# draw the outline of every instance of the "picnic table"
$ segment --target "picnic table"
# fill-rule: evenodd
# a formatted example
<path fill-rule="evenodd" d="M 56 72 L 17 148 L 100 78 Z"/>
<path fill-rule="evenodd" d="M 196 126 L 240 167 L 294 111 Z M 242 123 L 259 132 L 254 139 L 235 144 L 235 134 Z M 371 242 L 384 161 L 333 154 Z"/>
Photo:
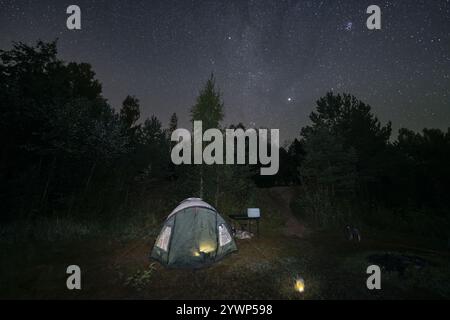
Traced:
<path fill-rule="evenodd" d="M 241 214 L 237 214 L 235 215 L 229 215 L 229 217 L 233 220 L 238 222 L 239 223 L 243 221 L 245 222 L 246 220 L 247 224 L 247 231 L 252 232 L 251 229 L 251 227 L 253 222 L 256 223 L 256 233 L 259 238 L 259 223 L 260 217 L 250 217 L 247 215 Z"/>

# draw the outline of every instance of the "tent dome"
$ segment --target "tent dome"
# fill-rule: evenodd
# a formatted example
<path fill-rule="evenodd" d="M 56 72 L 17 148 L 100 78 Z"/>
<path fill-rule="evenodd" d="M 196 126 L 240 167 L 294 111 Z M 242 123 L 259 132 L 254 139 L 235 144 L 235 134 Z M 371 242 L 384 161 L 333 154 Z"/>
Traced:
<path fill-rule="evenodd" d="M 188 198 L 183 201 L 168 215 L 156 240 L 151 253 L 151 257 L 164 265 L 171 267 L 179 267 L 196 268 L 209 265 L 223 258 L 228 254 L 237 250 L 235 242 L 231 235 L 230 228 L 226 222 L 216 209 L 206 202 L 199 198 Z"/>
<path fill-rule="evenodd" d="M 210 205 L 202 200 L 201 198 L 188 198 L 184 200 L 169 214 L 168 218 L 169 218 L 174 214 L 183 210 L 190 207 L 200 207 L 207 208 L 215 212 L 217 212 L 215 208 Z"/>

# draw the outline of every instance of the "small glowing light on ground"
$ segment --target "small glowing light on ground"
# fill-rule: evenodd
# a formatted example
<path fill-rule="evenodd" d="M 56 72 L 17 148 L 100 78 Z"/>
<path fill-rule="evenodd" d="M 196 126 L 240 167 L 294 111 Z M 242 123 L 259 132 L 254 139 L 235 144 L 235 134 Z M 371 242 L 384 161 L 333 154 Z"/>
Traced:
<path fill-rule="evenodd" d="M 301 293 L 305 292 L 304 291 L 305 286 L 303 278 L 299 277 L 298 276 L 295 280 L 295 284 L 294 287 L 297 292 Z"/>

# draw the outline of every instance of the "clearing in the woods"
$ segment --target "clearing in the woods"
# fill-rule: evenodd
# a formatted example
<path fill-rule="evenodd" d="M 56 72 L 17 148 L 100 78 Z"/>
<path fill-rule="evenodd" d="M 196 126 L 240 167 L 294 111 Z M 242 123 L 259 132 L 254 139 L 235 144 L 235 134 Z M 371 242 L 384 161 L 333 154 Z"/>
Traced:
<path fill-rule="evenodd" d="M 0 298 L 73 298 L 128 299 L 132 298 L 153 299 L 375 299 L 420 298 L 450 298 L 450 285 L 448 281 L 450 262 L 448 250 L 434 250 L 421 240 L 383 233 L 363 232 L 363 239 L 360 243 L 348 242 L 341 231 L 313 230 L 305 225 L 291 212 L 290 203 L 294 193 L 292 188 L 285 187 L 257 190 L 262 214 L 260 237 L 244 240 L 237 240 L 238 251 L 212 266 L 197 270 L 185 270 L 167 269 L 148 259 L 155 234 L 136 239 L 92 238 L 58 242 L 28 242 L 20 244 L 2 244 L 0 252 Z M 82 272 L 82 290 L 69 291 L 66 287 L 66 267 L 73 264 L 79 265 Z M 381 290 L 369 291 L 366 286 L 366 268 L 372 264 L 380 264 L 382 271 Z M 294 290 L 294 279 L 298 274 L 305 280 L 305 290 L 302 295 Z"/>

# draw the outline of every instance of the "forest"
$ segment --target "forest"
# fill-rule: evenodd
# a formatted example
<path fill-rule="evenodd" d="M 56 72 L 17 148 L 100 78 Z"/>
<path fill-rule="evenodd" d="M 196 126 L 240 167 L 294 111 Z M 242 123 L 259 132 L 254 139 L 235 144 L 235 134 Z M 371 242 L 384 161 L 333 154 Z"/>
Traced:
<path fill-rule="evenodd" d="M 10 50 L 0 50 L 0 108 L 1 152 L 0 165 L 2 210 L 0 218 L 2 238 L 23 241 L 32 238 L 76 237 L 106 232 L 133 233 L 160 222 L 160 216 L 184 198 L 198 196 L 213 204 L 223 213 L 237 212 L 247 207 L 258 205 L 253 195 L 256 189 L 278 186 L 297 186 L 297 194 L 290 205 L 295 213 L 309 225 L 319 228 L 342 228 L 346 223 L 373 229 L 387 230 L 431 238 L 445 244 L 449 238 L 450 204 L 450 128 L 445 131 L 429 128 L 417 133 L 404 127 L 394 134 L 389 123 L 381 124 L 369 105 L 350 94 L 329 92 L 318 98 L 308 126 L 298 128 L 299 136 L 280 150 L 280 169 L 275 176 L 260 176 L 258 165 L 174 165 L 170 160 L 171 134 L 178 126 L 176 113 L 169 119 L 158 119 L 155 115 L 145 119 L 140 118 L 141 105 L 137 96 L 125 96 L 121 107 L 111 106 L 102 94 L 102 85 L 89 63 L 64 62 L 58 57 L 56 41 L 48 43 L 39 41 L 35 46 L 15 42 Z M 214 76 L 207 76 L 196 101 L 187 102 L 192 121 L 202 120 L 204 128 L 246 128 L 241 123 L 224 126 L 224 103 Z"/>

